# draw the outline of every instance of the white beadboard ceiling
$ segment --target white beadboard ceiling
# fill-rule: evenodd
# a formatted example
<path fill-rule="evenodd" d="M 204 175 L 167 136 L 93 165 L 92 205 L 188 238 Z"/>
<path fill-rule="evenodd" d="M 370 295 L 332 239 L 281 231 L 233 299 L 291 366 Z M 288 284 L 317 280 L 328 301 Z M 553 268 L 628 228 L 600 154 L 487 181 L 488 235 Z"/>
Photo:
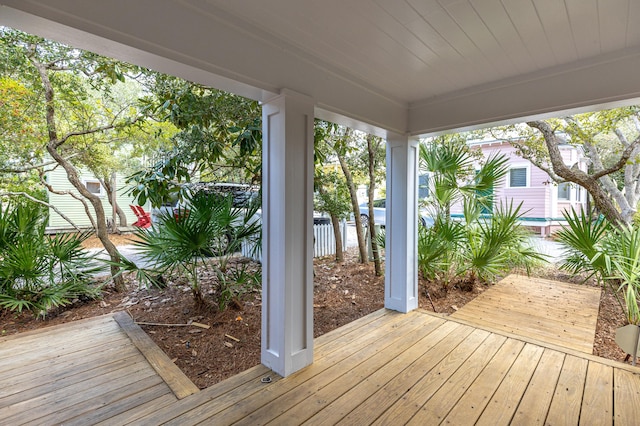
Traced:
<path fill-rule="evenodd" d="M 640 79 L 636 77 L 640 59 L 640 0 L 109 0 L 0 0 L 0 24 L 10 25 L 189 78 L 261 100 L 285 87 L 315 98 L 319 116 L 373 126 L 378 130 L 420 134 L 586 108 L 594 105 L 609 106 L 640 97 Z"/>

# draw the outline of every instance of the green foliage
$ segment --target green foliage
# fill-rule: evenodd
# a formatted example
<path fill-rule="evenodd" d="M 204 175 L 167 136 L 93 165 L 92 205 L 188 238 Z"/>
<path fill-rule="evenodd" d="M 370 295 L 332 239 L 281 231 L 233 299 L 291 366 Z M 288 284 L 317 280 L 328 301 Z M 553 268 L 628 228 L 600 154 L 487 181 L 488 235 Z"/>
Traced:
<path fill-rule="evenodd" d="M 259 238 L 261 223 L 254 219 L 260 203 L 254 203 L 245 208 L 233 207 L 233 195 L 224 196 L 217 194 L 208 194 L 202 191 L 188 198 L 187 207 L 182 208 L 174 213 L 168 212 L 161 215 L 159 223 L 148 229 L 141 229 L 136 232 L 138 249 L 145 260 L 152 265 L 152 270 L 140 276 L 148 278 L 154 276 L 174 273 L 186 277 L 190 284 L 196 303 L 206 304 L 201 288 L 198 268 L 213 269 L 220 279 L 220 285 L 228 294 L 227 269 L 230 255 L 240 249 L 243 240 Z M 217 263 L 209 262 L 205 257 L 219 256 Z"/>
<path fill-rule="evenodd" d="M 606 238 L 613 229 L 606 219 L 593 220 L 582 210 L 576 212 L 573 208 L 571 213 L 563 212 L 563 216 L 569 225 L 556 233 L 559 242 L 566 247 L 566 259 L 560 267 L 574 274 L 586 272 L 591 276 L 595 275 L 600 282 L 607 275 L 605 247 Z"/>
<path fill-rule="evenodd" d="M 326 170 L 321 173 L 317 171 L 323 167 L 317 165 L 316 170 L 315 182 L 318 189 L 317 195 L 314 201 L 314 210 L 321 212 L 325 212 L 335 216 L 341 219 L 347 219 L 352 209 L 349 193 L 343 174 L 333 170 Z"/>
<path fill-rule="evenodd" d="M 507 159 L 503 156 L 491 156 L 476 171 L 475 164 L 480 161 L 469 149 L 464 139 L 458 136 L 440 137 L 430 144 L 420 146 L 420 159 L 423 170 L 430 173 L 432 190 L 426 206 L 434 219 L 434 224 L 431 228 L 419 227 L 418 244 L 418 266 L 424 278 L 441 281 L 445 289 L 455 281 L 465 280 L 470 283 L 478 279 L 486 282 L 494 280 L 498 275 L 517 267 L 529 268 L 543 258 L 531 248 L 528 232 L 518 223 L 521 216 L 521 205 L 514 207 L 512 203 L 493 209 L 492 189 L 507 173 Z M 451 206 L 456 203 L 462 204 L 464 221 L 453 220 L 450 214 Z M 491 215 L 482 214 L 486 210 L 493 211 Z"/>
<path fill-rule="evenodd" d="M 86 253 L 82 248 L 82 241 L 89 237 L 91 233 L 57 235 L 51 238 L 44 233 L 45 226 L 42 220 L 42 209 L 22 204 L 9 204 L 0 207 L 0 256 L 3 260 L 0 266 L 0 307 L 14 311 L 30 310 L 36 314 L 44 316 L 51 308 L 68 304 L 78 297 L 98 297 L 100 292 L 98 288 L 91 286 L 91 276 L 102 269 L 93 256 Z"/>
<path fill-rule="evenodd" d="M 428 200 L 427 207 L 433 217 L 444 216 L 445 220 L 449 220 L 451 206 L 456 203 L 468 203 L 467 199 L 472 201 L 471 205 L 479 205 L 490 211 L 493 204 L 493 187 L 504 178 L 508 170 L 507 164 L 508 160 L 505 155 L 496 155 L 489 158 L 476 170 L 475 164 L 479 161 L 474 152 L 470 151 L 465 139 L 459 135 L 446 135 L 435 139 L 427 144 L 421 144 L 419 153 L 421 169 L 425 172 L 429 172 L 433 186 L 430 200 Z"/>
<path fill-rule="evenodd" d="M 567 249 L 567 259 L 562 267 L 574 273 L 586 273 L 590 276 L 595 275 L 601 283 L 611 288 L 617 296 L 621 293 L 625 301 L 623 309 L 630 324 L 640 324 L 640 310 L 638 306 L 638 293 L 640 289 L 640 229 L 632 225 L 617 227 L 611 226 L 607 220 L 603 218 L 592 220 L 582 212 L 571 211 L 571 214 L 564 214 L 569 226 L 564 228 L 558 233 L 559 240 Z"/>
<path fill-rule="evenodd" d="M 153 95 L 146 98 L 143 103 L 145 110 L 154 115 L 157 119 L 170 122 L 178 131 L 172 136 L 173 148 L 162 152 L 158 159 L 148 168 L 131 175 L 127 180 L 132 186 L 131 193 L 141 205 L 148 200 L 155 206 L 161 205 L 168 197 L 177 196 L 181 198 L 186 195 L 178 190 L 179 184 L 190 181 L 192 175 L 198 174 L 201 181 L 246 181 L 259 182 L 261 170 L 261 110 L 258 103 L 238 96 L 164 75 L 155 75 L 150 88 Z"/>

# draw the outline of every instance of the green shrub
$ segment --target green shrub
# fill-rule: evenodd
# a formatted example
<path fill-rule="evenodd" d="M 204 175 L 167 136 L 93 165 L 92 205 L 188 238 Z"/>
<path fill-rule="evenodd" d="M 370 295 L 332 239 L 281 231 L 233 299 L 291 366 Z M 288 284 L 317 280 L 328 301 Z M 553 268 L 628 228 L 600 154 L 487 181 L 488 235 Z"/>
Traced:
<path fill-rule="evenodd" d="M 640 310 L 638 306 L 638 293 L 640 289 L 640 228 L 630 225 L 617 228 L 612 226 L 604 219 L 593 220 L 584 213 L 573 211 L 564 215 L 569 225 L 558 232 L 558 241 L 564 245 L 567 251 L 567 259 L 561 267 L 575 274 L 580 273 L 587 273 L 588 277 L 595 276 L 599 282 L 611 289 L 616 296 L 623 295 L 624 303 L 618 299 L 630 324 L 640 324 Z"/>
<path fill-rule="evenodd" d="M 0 257 L 3 261 L 0 265 L 0 307 L 13 311 L 28 310 L 43 316 L 53 307 L 67 305 L 77 298 L 84 296 L 95 298 L 99 296 L 100 290 L 91 284 L 93 275 L 101 270 L 104 265 L 97 262 L 95 257 L 82 249 L 82 243 L 92 233 L 74 234 L 61 234 L 51 237 L 45 235 L 45 224 L 42 218 L 41 209 L 21 204 L 10 204 L 5 206 L 0 206 Z"/>
<path fill-rule="evenodd" d="M 225 308 L 228 302 L 239 290 L 228 283 L 233 277 L 228 269 L 230 255 L 239 250 L 243 240 L 259 238 L 262 224 L 254 219 L 260 204 L 255 202 L 244 208 L 234 207 L 232 195 L 225 196 L 200 192 L 187 199 L 187 207 L 175 212 L 168 212 L 161 215 L 158 223 L 147 229 L 141 229 L 136 232 L 138 242 L 135 243 L 144 259 L 152 265 L 151 270 L 141 271 L 130 263 L 123 265 L 126 270 L 138 270 L 140 280 L 154 283 L 153 277 L 166 274 L 177 274 L 187 278 L 197 305 L 207 305 L 202 291 L 198 268 L 213 268 L 219 282 L 219 308 Z M 205 258 L 218 255 L 217 262 L 210 262 Z"/>

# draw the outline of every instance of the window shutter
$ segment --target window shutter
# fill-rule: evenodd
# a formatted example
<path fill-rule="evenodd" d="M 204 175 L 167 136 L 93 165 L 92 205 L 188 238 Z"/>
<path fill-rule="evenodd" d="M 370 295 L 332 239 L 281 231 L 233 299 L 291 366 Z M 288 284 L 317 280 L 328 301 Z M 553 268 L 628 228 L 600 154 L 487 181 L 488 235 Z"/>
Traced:
<path fill-rule="evenodd" d="M 515 168 L 510 170 L 510 187 L 527 187 L 527 168 Z"/>

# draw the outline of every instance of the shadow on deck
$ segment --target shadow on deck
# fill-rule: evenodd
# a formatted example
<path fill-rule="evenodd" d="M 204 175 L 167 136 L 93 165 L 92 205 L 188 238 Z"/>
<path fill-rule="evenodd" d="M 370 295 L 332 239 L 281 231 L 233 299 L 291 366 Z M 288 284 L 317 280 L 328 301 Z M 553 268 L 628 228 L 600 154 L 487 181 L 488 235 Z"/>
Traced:
<path fill-rule="evenodd" d="M 453 318 L 445 318 L 422 311 L 401 314 L 383 309 L 316 339 L 315 363 L 283 380 L 264 367 L 258 366 L 209 388 L 178 399 L 165 382 L 148 363 L 139 360 L 127 368 L 119 365 L 140 353 L 113 319 L 106 317 L 71 325 L 63 326 L 55 333 L 36 333 L 4 339 L 0 344 L 1 375 L 0 384 L 0 424 L 38 423 L 91 424 L 217 424 L 394 424 L 529 424 L 534 423 L 635 424 L 640 416 L 640 369 L 600 358 L 569 348 Z M 111 367 L 79 368 L 103 357 L 111 359 Z M 96 341 L 80 353 L 76 348 L 80 341 Z M 270 384 L 260 380 L 269 377 Z M 61 351 L 70 355 L 57 355 Z"/>

